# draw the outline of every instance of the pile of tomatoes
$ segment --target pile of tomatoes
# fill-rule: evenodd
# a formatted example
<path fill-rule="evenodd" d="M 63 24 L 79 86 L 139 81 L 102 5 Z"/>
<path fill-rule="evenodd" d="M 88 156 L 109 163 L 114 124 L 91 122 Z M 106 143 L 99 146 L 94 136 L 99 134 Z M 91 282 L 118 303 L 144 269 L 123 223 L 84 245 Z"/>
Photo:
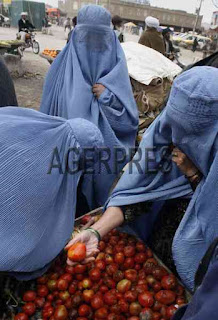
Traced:
<path fill-rule="evenodd" d="M 66 253 L 58 258 L 48 272 L 41 277 L 37 279 L 37 285 L 35 290 L 31 290 L 24 293 L 22 311 L 15 316 L 15 320 L 27 320 L 34 315 L 36 319 L 51 320 L 63 320 L 67 319 L 76 320 L 157 320 L 166 320 L 171 319 L 178 307 L 186 303 L 184 288 L 178 282 L 173 274 L 169 274 L 167 270 L 158 263 L 151 250 L 133 236 L 113 230 L 99 242 L 99 246 L 100 252 L 94 261 L 86 265 L 80 264 L 73 266 L 66 265 Z M 40 311 L 40 317 L 37 316 Z"/>

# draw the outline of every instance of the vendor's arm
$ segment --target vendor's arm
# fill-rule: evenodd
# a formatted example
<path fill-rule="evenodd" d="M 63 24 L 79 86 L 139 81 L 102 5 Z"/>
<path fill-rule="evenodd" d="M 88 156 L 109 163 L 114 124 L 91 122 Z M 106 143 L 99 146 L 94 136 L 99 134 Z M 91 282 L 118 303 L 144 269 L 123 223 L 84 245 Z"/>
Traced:
<path fill-rule="evenodd" d="M 124 221 L 124 217 L 121 208 L 117 207 L 109 207 L 101 218 L 94 224 L 93 224 L 91 229 L 96 230 L 99 234 L 101 238 L 103 237 L 109 232 L 113 229 L 121 225 Z M 66 249 L 67 249 L 75 243 L 78 242 L 82 242 L 86 244 L 87 250 L 87 257 L 85 261 L 83 262 L 88 262 L 94 259 L 93 256 L 94 255 L 98 252 L 98 244 L 99 240 L 95 233 L 89 230 L 84 230 L 79 234 L 72 240 L 70 241 L 66 247 Z M 74 264 L 72 262 L 68 260 L 67 263 L 70 265 Z"/>
<path fill-rule="evenodd" d="M 198 169 L 193 163 L 182 151 L 177 148 L 174 148 L 172 154 L 172 159 L 176 164 L 183 174 L 186 176 L 190 183 L 193 190 L 195 190 L 199 183 L 200 183 L 202 176 L 201 172 Z"/>

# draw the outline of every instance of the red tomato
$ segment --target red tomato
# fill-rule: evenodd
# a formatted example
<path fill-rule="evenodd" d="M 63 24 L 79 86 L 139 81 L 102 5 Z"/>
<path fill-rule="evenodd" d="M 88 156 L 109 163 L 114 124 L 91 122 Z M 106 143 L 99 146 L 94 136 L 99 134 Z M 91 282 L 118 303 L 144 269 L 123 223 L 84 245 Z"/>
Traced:
<path fill-rule="evenodd" d="M 72 303 L 74 307 L 76 307 L 80 305 L 82 301 L 82 296 L 80 292 L 76 293 L 72 296 Z"/>
<path fill-rule="evenodd" d="M 90 215 L 86 215 L 82 217 L 81 220 L 81 224 L 85 225 L 86 224 L 91 220 L 92 216 Z"/>
<path fill-rule="evenodd" d="M 69 297 L 66 301 L 64 305 L 65 305 L 66 308 L 70 310 L 71 308 L 72 310 L 73 305 L 71 297 Z"/>
<path fill-rule="evenodd" d="M 37 295 L 41 297 L 46 297 L 48 295 L 49 291 L 46 285 L 39 285 L 37 288 Z"/>
<path fill-rule="evenodd" d="M 80 281 L 84 279 L 84 275 L 82 274 L 76 274 L 75 278 L 77 278 L 75 279 Z"/>
<path fill-rule="evenodd" d="M 67 289 L 69 285 L 68 281 L 63 279 L 58 279 L 57 282 L 57 286 L 58 290 L 63 291 L 67 290 Z"/>
<path fill-rule="evenodd" d="M 137 298 L 138 295 L 136 291 L 127 291 L 126 293 L 125 291 L 124 298 L 126 301 L 132 303 L 130 302 L 134 302 L 138 299 Z"/>
<path fill-rule="evenodd" d="M 176 306 L 172 305 L 168 307 L 167 308 L 166 314 L 167 318 L 167 319 L 171 319 L 176 312 L 178 308 Z"/>
<path fill-rule="evenodd" d="M 156 268 L 155 266 L 152 272 L 153 275 L 156 280 L 160 280 L 164 277 L 168 275 L 168 273 L 166 269 L 164 267 L 160 266 L 156 266 Z"/>
<path fill-rule="evenodd" d="M 119 320 L 119 316 L 118 315 L 114 313 L 110 313 L 107 318 L 107 320 Z"/>
<path fill-rule="evenodd" d="M 123 253 L 121 252 L 119 252 L 115 254 L 114 259 L 115 263 L 117 263 L 119 265 L 123 264 L 125 260 L 125 257 Z"/>
<path fill-rule="evenodd" d="M 184 305 L 185 303 L 186 305 L 186 301 L 184 297 L 178 297 L 176 300 L 176 304 L 178 304 L 180 306 Z"/>
<path fill-rule="evenodd" d="M 117 253 L 122 253 L 124 249 L 125 245 L 121 244 L 116 244 L 114 247 L 114 251 L 115 255 Z"/>
<path fill-rule="evenodd" d="M 98 245 L 100 251 L 103 251 L 104 250 L 106 246 L 105 242 L 101 240 Z"/>
<path fill-rule="evenodd" d="M 124 297 L 122 293 L 118 292 L 116 292 L 116 296 L 118 300 L 123 299 L 123 297 Z"/>
<path fill-rule="evenodd" d="M 55 306 L 62 305 L 63 305 L 63 301 L 61 299 L 57 299 L 55 302 Z"/>
<path fill-rule="evenodd" d="M 152 320 L 160 320 L 161 318 L 161 314 L 159 312 L 155 312 L 154 311 Z"/>
<path fill-rule="evenodd" d="M 136 254 L 134 258 L 134 259 L 137 264 L 141 264 L 145 262 L 147 258 L 146 253 L 144 252 L 140 252 Z"/>
<path fill-rule="evenodd" d="M 57 289 L 57 280 L 54 280 L 52 279 L 47 282 L 47 286 L 50 291 L 53 291 Z"/>
<path fill-rule="evenodd" d="M 106 247 L 104 251 L 106 253 L 104 254 L 112 255 L 113 253 L 113 247 L 109 245 L 109 246 Z"/>
<path fill-rule="evenodd" d="M 132 302 L 129 307 L 129 313 L 134 316 L 135 316 L 139 315 L 142 309 L 139 303 L 137 302 Z"/>
<path fill-rule="evenodd" d="M 82 288 L 84 289 L 88 289 L 92 287 L 92 281 L 88 278 L 86 278 L 82 280 Z"/>
<path fill-rule="evenodd" d="M 67 291 L 61 291 L 59 294 L 59 298 L 63 301 L 65 302 L 70 296 L 69 292 Z"/>
<path fill-rule="evenodd" d="M 104 260 L 105 258 L 105 253 L 104 252 L 101 252 L 97 255 L 96 260 L 96 261 L 100 260 Z"/>
<path fill-rule="evenodd" d="M 107 265 L 106 269 L 106 273 L 110 276 L 113 276 L 114 273 L 118 271 L 118 266 L 114 263 Z"/>
<path fill-rule="evenodd" d="M 143 268 L 146 273 L 147 274 L 151 274 L 153 270 L 158 264 L 157 260 L 153 258 L 148 258 L 150 259 L 147 259 L 143 266 Z"/>
<path fill-rule="evenodd" d="M 105 261 L 107 265 L 113 263 L 114 261 L 112 255 L 108 254 L 105 254 Z"/>
<path fill-rule="evenodd" d="M 35 312 L 36 311 L 36 307 L 35 303 L 31 302 L 26 303 L 22 308 L 22 311 L 29 316 L 33 315 Z"/>
<path fill-rule="evenodd" d="M 124 279 L 124 273 L 120 270 L 116 271 L 113 275 L 113 280 L 117 282 L 122 281 L 120 280 Z"/>
<path fill-rule="evenodd" d="M 61 279 L 63 279 L 69 282 L 71 282 L 73 279 L 72 275 L 68 273 L 63 274 L 60 278 Z"/>
<path fill-rule="evenodd" d="M 101 277 L 101 270 L 97 268 L 92 268 L 94 269 L 90 270 L 89 275 L 90 279 L 93 281 L 99 281 Z"/>
<path fill-rule="evenodd" d="M 116 246 L 119 240 L 119 237 L 115 235 L 113 237 L 112 235 L 109 241 L 109 242 L 112 246 Z"/>
<path fill-rule="evenodd" d="M 137 283 L 139 285 L 147 285 L 147 283 L 146 279 L 139 279 Z"/>
<path fill-rule="evenodd" d="M 156 300 L 165 305 L 167 305 L 171 304 L 176 300 L 176 296 L 174 292 L 169 290 L 162 290 L 157 293 L 156 294 L 155 296 Z"/>
<path fill-rule="evenodd" d="M 88 318 L 86 317 L 77 317 L 76 320 L 88 320 Z M 50 319 L 49 318 L 49 320 L 50 320 Z"/>
<path fill-rule="evenodd" d="M 108 315 L 108 309 L 105 307 L 103 307 L 99 309 L 95 312 L 95 316 L 98 318 L 96 319 L 106 319 Z"/>
<path fill-rule="evenodd" d="M 90 315 L 91 314 L 91 310 L 90 306 L 86 305 L 87 304 L 83 304 L 79 307 L 78 312 L 79 316 L 84 316 L 86 317 Z"/>
<path fill-rule="evenodd" d="M 139 293 L 138 300 L 141 306 L 145 307 L 149 307 L 153 306 L 154 302 L 153 294 L 148 291 L 146 291 L 144 292 L 140 294 Z"/>
<path fill-rule="evenodd" d="M 109 288 L 112 289 L 116 288 L 116 282 L 112 279 L 108 277 L 107 276 L 104 280 L 104 284 Z"/>
<path fill-rule="evenodd" d="M 128 313 L 129 311 L 129 305 L 124 299 L 120 299 L 122 300 L 119 300 L 118 305 L 120 309 L 121 312 L 124 313 Z"/>
<path fill-rule="evenodd" d="M 135 264 L 135 270 L 137 270 L 137 271 L 141 270 L 141 265 L 139 264 Z"/>
<path fill-rule="evenodd" d="M 124 272 L 125 278 L 131 281 L 132 282 L 136 282 L 138 277 L 138 274 L 136 270 L 132 269 L 129 269 Z"/>
<path fill-rule="evenodd" d="M 54 295 L 53 294 L 49 294 L 47 297 L 47 301 L 53 301 L 54 299 Z"/>
<path fill-rule="evenodd" d="M 94 294 L 95 294 L 93 290 L 84 290 L 83 293 L 83 298 L 85 302 L 89 303 L 94 296 Z"/>
<path fill-rule="evenodd" d="M 152 275 L 148 275 L 146 278 L 147 284 L 151 287 L 153 287 L 157 282 L 157 281 Z"/>
<path fill-rule="evenodd" d="M 130 257 L 129 257 L 125 259 L 123 266 L 124 269 L 132 269 L 133 268 L 135 263 L 134 258 Z"/>
<path fill-rule="evenodd" d="M 23 296 L 23 301 L 28 302 L 34 301 L 36 298 L 36 292 L 34 291 L 26 291 Z"/>
<path fill-rule="evenodd" d="M 49 279 L 53 280 L 57 280 L 59 278 L 59 274 L 56 272 L 54 273 L 52 273 L 49 277 Z"/>
<path fill-rule="evenodd" d="M 127 319 L 128 320 L 139 320 L 139 317 L 135 316 L 132 316 Z"/>
<path fill-rule="evenodd" d="M 107 286 L 106 285 L 102 285 L 99 287 L 99 291 L 102 293 L 104 293 L 108 291 L 109 290 Z"/>
<path fill-rule="evenodd" d="M 162 278 L 161 283 L 162 287 L 167 290 L 174 289 L 175 289 L 175 288 L 177 285 L 177 281 L 175 276 L 171 274 L 169 275 L 167 275 Z"/>
<path fill-rule="evenodd" d="M 153 313 L 151 309 L 146 307 L 147 308 L 144 308 L 140 314 L 140 319 L 143 320 L 153 320 Z"/>
<path fill-rule="evenodd" d="M 133 257 L 135 254 L 135 250 L 134 246 L 127 245 L 129 246 L 124 247 L 124 253 L 125 257 Z"/>
<path fill-rule="evenodd" d="M 136 250 L 139 252 L 146 252 L 146 247 L 144 243 L 140 241 L 139 240 L 136 244 Z"/>
<path fill-rule="evenodd" d="M 138 285 L 133 289 L 139 294 L 140 294 L 146 291 L 148 291 L 148 286 L 144 284 L 140 285 Z"/>
<path fill-rule="evenodd" d="M 66 307 L 63 305 L 59 305 L 61 306 L 58 306 L 55 308 L 54 317 L 55 320 L 66 320 L 68 317 L 68 313 Z"/>
<path fill-rule="evenodd" d="M 45 307 L 45 305 L 42 311 L 42 314 L 43 318 L 49 318 L 53 315 L 54 311 L 54 308 L 51 306 Z"/>
<path fill-rule="evenodd" d="M 71 266 L 67 265 L 65 268 L 65 272 L 69 274 L 74 274 L 75 273 L 74 268 L 75 267 Z"/>
<path fill-rule="evenodd" d="M 72 283 L 71 283 L 68 289 L 69 293 L 72 295 L 76 292 L 77 288 L 77 284 L 74 282 Z"/>
<path fill-rule="evenodd" d="M 102 307 L 103 307 L 103 300 L 100 296 L 96 295 L 91 299 L 91 304 L 92 308 L 97 310 L 98 309 Z"/>
<path fill-rule="evenodd" d="M 14 320 L 28 320 L 28 316 L 24 313 L 19 313 L 15 316 Z"/>
<path fill-rule="evenodd" d="M 166 318 L 166 314 L 167 308 L 165 305 L 163 305 L 160 310 L 160 312 L 163 318 Z"/>
<path fill-rule="evenodd" d="M 183 286 L 179 285 L 178 285 L 175 291 L 178 296 L 182 296 L 184 292 L 184 290 Z"/>
<path fill-rule="evenodd" d="M 98 260 L 97 262 L 96 260 L 95 267 L 101 270 L 105 270 L 106 268 L 106 263 L 102 260 Z"/>
<path fill-rule="evenodd" d="M 153 256 L 152 250 L 149 248 L 148 249 L 147 247 L 146 252 L 148 258 L 152 258 Z"/>
<path fill-rule="evenodd" d="M 161 290 L 162 289 L 161 284 L 160 282 L 156 282 L 153 286 L 154 287 L 152 287 L 155 292 L 157 292 Z"/>
<path fill-rule="evenodd" d="M 45 302 L 45 298 L 41 297 L 36 297 L 35 301 L 34 301 L 37 308 L 42 308 L 43 307 Z"/>
<path fill-rule="evenodd" d="M 86 265 L 77 264 L 74 268 L 74 272 L 77 274 L 81 274 L 85 273 L 86 269 Z"/>
<path fill-rule="evenodd" d="M 46 275 L 44 275 L 42 276 L 37 279 L 37 283 L 40 284 L 46 284 L 48 280 L 48 276 Z"/>
<path fill-rule="evenodd" d="M 124 279 L 122 280 L 117 284 L 117 288 L 118 292 L 124 293 L 128 291 L 131 287 L 131 281 L 128 280 L 128 279 Z"/>
<path fill-rule="evenodd" d="M 46 308 L 52 306 L 51 301 L 46 301 L 43 307 L 44 308 Z"/>
<path fill-rule="evenodd" d="M 74 262 L 79 262 L 84 260 L 86 256 L 86 245 L 84 243 L 78 242 L 74 244 L 69 248 L 69 249 L 67 254 L 69 259 Z"/>
<path fill-rule="evenodd" d="M 147 275 L 143 269 L 142 269 L 138 272 L 138 276 L 140 280 L 145 279 L 146 279 Z"/>
<path fill-rule="evenodd" d="M 162 304 L 160 302 L 156 301 L 155 302 L 152 308 L 154 311 L 160 311 L 162 307 Z"/>
<path fill-rule="evenodd" d="M 117 298 L 115 294 L 114 294 L 110 291 L 109 291 L 105 293 L 104 298 L 104 303 L 109 306 L 115 305 L 117 302 Z"/>
<path fill-rule="evenodd" d="M 110 307 L 110 312 L 116 314 L 116 315 L 120 315 L 121 311 L 119 305 L 117 304 Z"/>

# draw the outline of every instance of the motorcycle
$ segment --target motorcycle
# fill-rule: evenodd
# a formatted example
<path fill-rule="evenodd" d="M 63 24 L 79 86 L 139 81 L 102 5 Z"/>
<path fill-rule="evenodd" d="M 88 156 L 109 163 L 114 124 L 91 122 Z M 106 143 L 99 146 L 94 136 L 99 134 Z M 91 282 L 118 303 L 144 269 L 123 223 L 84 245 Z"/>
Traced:
<path fill-rule="evenodd" d="M 33 53 L 37 54 L 41 51 L 40 50 L 39 42 L 35 39 L 36 33 L 32 32 L 34 31 L 32 30 L 25 29 L 25 43 L 24 45 L 20 47 L 20 51 L 19 54 L 23 56 L 23 54 L 24 50 L 31 47 L 33 52 Z M 19 33 L 17 34 L 17 38 L 19 41 L 21 37 Z"/>

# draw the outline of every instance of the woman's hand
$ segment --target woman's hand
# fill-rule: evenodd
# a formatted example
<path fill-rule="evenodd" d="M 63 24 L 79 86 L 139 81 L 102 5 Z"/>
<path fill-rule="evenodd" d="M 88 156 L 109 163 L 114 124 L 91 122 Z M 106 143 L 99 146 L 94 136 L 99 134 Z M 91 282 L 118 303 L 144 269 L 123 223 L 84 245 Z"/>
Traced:
<path fill-rule="evenodd" d="M 87 263 L 94 260 L 95 259 L 95 255 L 99 252 L 98 245 L 98 240 L 95 234 L 87 230 L 83 230 L 83 231 L 79 233 L 76 237 L 69 242 L 65 248 L 67 250 L 74 244 L 78 242 L 81 242 L 85 244 L 86 246 L 86 259 L 81 263 Z M 69 265 L 73 265 L 78 264 L 67 259 L 67 264 Z"/>
<path fill-rule="evenodd" d="M 190 177 L 194 175 L 198 172 L 198 169 L 193 163 L 182 151 L 177 148 L 174 148 L 172 152 L 172 159 L 176 164 L 181 171 L 185 176 Z"/>
<path fill-rule="evenodd" d="M 106 88 L 101 84 L 95 84 L 92 89 L 93 93 L 96 97 L 98 100 L 100 96 Z"/>

